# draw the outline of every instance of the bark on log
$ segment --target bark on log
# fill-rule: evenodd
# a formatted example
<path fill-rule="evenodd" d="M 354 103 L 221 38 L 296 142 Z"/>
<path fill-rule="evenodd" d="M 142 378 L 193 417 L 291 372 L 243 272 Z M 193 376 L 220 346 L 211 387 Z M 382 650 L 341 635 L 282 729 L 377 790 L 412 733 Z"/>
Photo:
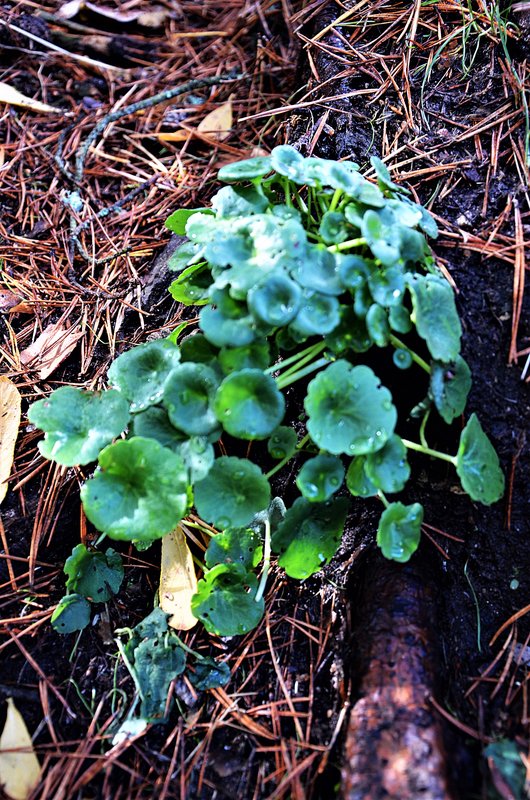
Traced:
<path fill-rule="evenodd" d="M 451 796 L 447 783 L 443 743 L 440 726 L 429 706 L 428 698 L 435 688 L 431 658 L 433 644 L 429 632 L 433 629 L 435 608 L 432 598 L 416 565 L 400 566 L 376 556 L 374 561 L 366 565 L 360 604 L 356 612 L 359 626 L 354 637 L 354 657 L 360 680 L 358 687 L 359 698 L 353 706 L 348 728 L 343 776 L 343 795 L 346 800 L 379 800 L 391 798 L 398 800 L 448 800 Z"/>

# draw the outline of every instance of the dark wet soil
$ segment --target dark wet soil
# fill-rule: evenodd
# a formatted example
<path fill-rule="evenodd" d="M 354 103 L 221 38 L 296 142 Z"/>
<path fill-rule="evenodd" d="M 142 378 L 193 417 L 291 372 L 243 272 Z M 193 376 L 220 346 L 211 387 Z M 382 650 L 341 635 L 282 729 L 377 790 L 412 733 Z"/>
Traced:
<path fill-rule="evenodd" d="M 512 665 L 504 684 L 494 696 L 496 681 L 484 681 L 466 698 L 471 683 L 489 667 L 505 638 L 490 647 L 490 640 L 503 621 L 527 604 L 530 596 L 530 541 L 528 526 L 530 455 L 530 400 L 528 384 L 521 380 L 521 365 L 507 365 L 511 331 L 512 264 L 452 247 L 445 236 L 433 248 L 455 281 L 464 333 L 464 354 L 474 376 L 467 412 L 476 412 L 496 447 L 509 480 L 507 498 L 489 509 L 473 504 L 459 490 L 452 472 L 422 459 L 412 464 L 418 478 L 408 496 L 425 504 L 425 522 L 463 541 L 432 534 L 448 555 L 444 557 L 425 536 L 414 561 L 414 579 L 429 598 L 421 623 L 427 632 L 428 681 L 438 704 L 460 723 L 477 732 L 477 739 L 431 712 L 442 727 L 447 755 L 443 766 L 451 795 L 462 800 L 486 797 L 487 778 L 480 737 L 524 737 L 522 691 L 506 706 L 508 681 L 517 671 Z M 371 502 L 354 504 L 344 542 L 331 565 L 301 586 L 276 575 L 271 612 L 280 667 L 286 666 L 301 698 L 310 688 L 314 696 L 311 742 L 325 744 L 334 738 L 342 709 L 364 697 L 370 637 L 375 637 L 367 601 L 386 611 L 400 599 L 374 591 L 378 580 L 407 582 L 407 567 L 382 563 L 374 542 L 379 507 Z M 59 686 L 68 708 L 50 693 L 54 726 L 62 739 L 73 742 L 84 737 L 99 700 L 101 720 L 112 712 L 112 689 L 115 683 L 129 695 L 133 688 L 122 665 L 115 667 L 115 650 L 108 636 L 113 628 L 136 624 L 150 609 L 157 582 L 158 547 L 151 548 L 138 565 L 134 551 L 126 551 L 127 581 L 120 595 L 108 604 L 108 617 L 89 629 L 77 645 L 74 637 L 61 638 L 43 624 L 38 637 L 23 640 L 45 675 Z M 453 188 L 441 199 L 433 198 L 432 211 L 450 223 L 476 234 L 504 209 L 508 195 L 522 200 L 523 189 L 512 163 L 506 163 L 491 179 L 485 217 L 482 212 L 488 161 L 478 159 L 472 140 L 454 143 L 454 134 L 474 116 L 498 108 L 503 90 L 498 64 L 486 57 L 474 67 L 473 87 L 455 71 L 453 83 L 431 87 L 424 99 L 424 111 L 432 126 L 423 132 L 422 148 L 436 147 L 436 162 L 471 161 L 455 170 Z M 267 798 L 275 786 L 263 783 L 263 776 L 274 771 L 274 757 L 263 749 L 270 743 L 244 728 L 220 727 L 187 779 L 186 798 Z M 390 110 L 397 100 L 391 88 L 375 109 L 360 96 L 336 101 L 327 122 L 335 134 L 321 134 L 314 154 L 352 158 L 363 165 L 382 148 L 382 127 L 365 125 L 377 111 L 385 115 L 387 138 L 396 135 L 403 119 Z M 167 729 L 155 728 L 113 768 L 111 777 L 96 776 L 83 790 L 84 799 L 122 796 L 153 797 L 148 776 L 163 774 Z M 46 524 L 38 557 L 58 566 L 58 576 L 39 593 L 39 571 L 28 611 L 57 601 L 63 592 L 62 564 L 80 535 L 76 479 L 62 489 L 60 517 Z M 43 719 L 38 687 L 42 678 L 14 645 L 0 656 L 0 696 L 20 698 L 29 727 L 37 730 L 36 743 L 45 747 L 52 737 Z M 27 557 L 35 513 L 41 513 L 48 467 L 25 493 L 27 507 L 21 510 L 17 496 L 8 496 L 2 515 L 13 556 Z M 303 777 L 300 797 L 331 798 L 339 785 L 346 726 L 341 728 L 327 763 Z M 277 673 L 270 659 L 256 658 L 250 689 L 254 707 L 277 696 Z M 324 652 L 318 654 L 310 641 L 285 621 L 289 617 L 330 631 Z M 331 81 L 329 94 L 347 93 L 366 86 L 366 72 Z M 322 82 L 338 75 L 338 63 L 320 50 L 312 53 Z M 302 152 L 315 118 L 301 114 L 291 127 L 290 140 L 299 141 Z M 461 425 L 456 422 L 448 432 L 431 428 L 428 435 L 443 448 L 454 449 Z M 330 2 L 311 24 L 316 31 L 334 19 L 340 10 Z M 430 182 L 411 179 L 420 201 L 428 203 L 436 187 Z M 243 653 L 247 639 L 216 645 L 236 659 Z M 198 710 L 182 686 L 176 688 L 185 717 Z M 516 641 L 524 643 L 530 629 L 525 617 L 517 624 Z M 269 647 L 264 627 L 252 645 L 256 654 Z M 281 736 L 296 739 L 294 722 L 282 720 Z M 530 304 L 525 300 L 520 331 L 529 330 Z M 396 387 L 396 374 L 383 365 L 379 376 Z M 201 696 L 202 720 L 214 706 L 212 698 Z M 182 757 L 190 756 L 200 733 L 185 742 Z M 391 796 L 373 786 L 369 795 L 374 800 Z M 408 399 L 422 390 L 409 384 L 402 390 Z M 165 797 L 183 797 L 181 787 L 174 785 Z M 420 83 L 411 86 L 414 104 L 419 104 Z M 10 578 L 4 563 L 0 564 L 1 583 Z M 159 282 L 154 281 L 153 298 L 160 299 Z M 169 727 L 179 725 L 177 710 L 170 719 Z M 326 41 L 340 47 L 340 39 L 331 34 Z M 522 668 L 514 679 L 524 681 Z M 432 158 L 415 166 L 430 166 Z"/>

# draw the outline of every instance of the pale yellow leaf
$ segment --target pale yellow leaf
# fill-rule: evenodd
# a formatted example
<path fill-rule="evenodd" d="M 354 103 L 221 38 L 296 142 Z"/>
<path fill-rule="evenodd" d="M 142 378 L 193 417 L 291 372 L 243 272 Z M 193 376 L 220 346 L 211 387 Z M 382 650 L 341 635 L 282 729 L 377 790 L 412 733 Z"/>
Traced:
<path fill-rule="evenodd" d="M 82 333 L 71 328 L 67 328 L 61 324 L 54 323 L 48 326 L 38 338 L 27 348 L 20 353 L 20 362 L 29 369 L 36 371 L 39 378 L 44 381 L 73 351 Z"/>
<path fill-rule="evenodd" d="M 7 698 L 7 715 L 3 731 L 0 737 L 0 785 L 7 796 L 13 800 L 27 800 L 40 778 L 41 768 L 33 748 L 32 742 L 23 718 L 17 709 L 12 698 Z"/>
<path fill-rule="evenodd" d="M 168 621 L 168 625 L 178 630 L 187 630 L 193 627 L 197 622 L 197 618 L 191 614 L 191 599 L 197 590 L 197 580 L 192 557 L 183 529 L 180 525 L 174 531 L 162 538 L 161 568 L 159 596 L 160 600 L 160 606 L 164 612 L 172 615 Z"/>
<path fill-rule="evenodd" d="M 201 133 L 219 141 L 223 141 L 230 133 L 233 121 L 232 106 L 232 96 L 226 102 L 209 113 L 198 125 L 197 130 Z"/>
<path fill-rule="evenodd" d="M 176 131 L 169 132 L 165 132 L 154 134 L 149 134 L 151 138 L 155 138 L 161 141 L 174 142 L 185 141 L 189 138 L 193 131 L 181 129 Z"/>
<path fill-rule="evenodd" d="M 3 82 L 0 82 L 0 103 L 5 103 L 40 112 L 65 114 L 63 109 L 56 108 L 26 96 L 14 88 Z"/>
<path fill-rule="evenodd" d="M 15 385 L 6 376 L 0 376 L 0 503 L 4 500 L 8 487 L 7 480 L 11 471 L 14 455 L 14 449 L 19 427 L 21 414 L 21 396 Z"/>

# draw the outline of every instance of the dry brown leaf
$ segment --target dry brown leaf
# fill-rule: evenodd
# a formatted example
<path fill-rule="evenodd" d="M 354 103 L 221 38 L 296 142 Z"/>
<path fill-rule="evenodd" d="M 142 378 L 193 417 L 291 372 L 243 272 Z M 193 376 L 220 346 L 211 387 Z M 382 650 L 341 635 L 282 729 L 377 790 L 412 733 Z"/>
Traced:
<path fill-rule="evenodd" d="M 103 5 L 97 5 L 86 0 L 73 0 L 62 6 L 57 13 L 57 17 L 64 19 L 72 19 L 84 10 L 107 21 L 116 22 L 123 24 L 136 24 L 143 27 L 154 28 L 158 28 L 162 26 L 165 21 L 169 16 L 168 10 L 160 6 L 154 6 L 148 10 L 138 11 L 124 11 Z"/>
<path fill-rule="evenodd" d="M 198 125 L 197 131 L 219 141 L 225 140 L 230 134 L 233 122 L 232 103 L 232 96 L 226 102 L 209 113 Z"/>
<path fill-rule="evenodd" d="M 197 580 L 192 556 L 182 526 L 179 525 L 174 531 L 163 537 L 162 543 L 160 583 L 159 595 L 160 599 L 160 606 L 164 612 L 172 615 L 168 621 L 168 625 L 178 630 L 187 630 L 197 625 L 197 619 L 191 612 L 191 599 L 197 590 Z"/>
<path fill-rule="evenodd" d="M 7 480 L 12 468 L 15 444 L 18 434 L 21 415 L 21 396 L 16 386 L 6 376 L 0 376 L 0 505 L 4 499 L 8 486 Z"/>
<path fill-rule="evenodd" d="M 44 380 L 71 354 L 82 334 L 71 327 L 67 329 L 63 324 L 54 323 L 47 327 L 34 343 L 20 353 L 20 360 L 27 368 L 36 371 L 39 379 Z"/>
<path fill-rule="evenodd" d="M 17 709 L 12 698 L 7 698 L 7 715 L 3 731 L 0 737 L 0 785 L 7 796 L 13 800 L 27 800 L 40 779 L 41 768 L 34 751 L 31 739 L 23 718 Z"/>
<path fill-rule="evenodd" d="M 12 292 L 8 290 L 0 290 L 0 312 L 7 312 L 20 303 L 21 298 Z"/>
<path fill-rule="evenodd" d="M 0 103 L 5 103 L 39 112 L 62 114 L 67 113 L 62 109 L 56 108 L 49 105 L 33 99 L 24 95 L 14 88 L 3 82 L 0 82 Z"/>

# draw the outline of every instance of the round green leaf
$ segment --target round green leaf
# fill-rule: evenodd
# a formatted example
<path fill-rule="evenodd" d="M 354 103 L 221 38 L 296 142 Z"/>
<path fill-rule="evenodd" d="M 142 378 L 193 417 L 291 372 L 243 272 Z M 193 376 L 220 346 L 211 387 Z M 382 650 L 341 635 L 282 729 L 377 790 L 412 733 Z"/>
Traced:
<path fill-rule="evenodd" d="M 230 680 L 231 676 L 230 668 L 226 662 L 220 662 L 210 657 L 202 657 L 196 663 L 194 672 L 189 672 L 188 675 L 190 681 L 195 688 L 200 691 L 205 691 L 220 687 L 227 685 Z"/>
<path fill-rule="evenodd" d="M 208 209 L 204 208 L 194 209 L 181 208 L 171 214 L 165 221 L 165 226 L 174 233 L 180 236 L 184 236 L 186 233 L 186 224 L 189 218 L 196 213 L 200 212 L 205 213 L 211 213 Z"/>
<path fill-rule="evenodd" d="M 257 321 L 273 327 L 278 327 L 286 325 L 295 317 L 299 309 L 302 293 L 300 287 L 283 273 L 270 274 L 266 279 L 251 290 L 248 295 L 248 303 L 249 309 Z"/>
<path fill-rule="evenodd" d="M 51 618 L 51 624 L 55 631 L 62 634 L 66 634 L 83 629 L 90 623 L 90 604 L 85 598 L 78 594 L 69 594 L 62 598 L 60 602 L 54 611 Z"/>
<path fill-rule="evenodd" d="M 390 327 L 397 332 L 405 334 L 411 331 L 412 327 L 412 323 L 409 310 L 402 305 L 392 305 L 389 309 L 389 319 Z"/>
<path fill-rule="evenodd" d="M 351 225 L 360 230 L 364 213 L 366 209 L 364 204 L 361 202 L 348 203 L 344 208 L 344 214 L 347 220 Z M 382 200 L 380 205 L 384 205 L 384 198 L 381 194 Z M 371 184 L 369 185 L 376 190 L 380 194 L 378 189 Z M 365 205 L 373 205 L 368 203 Z"/>
<path fill-rule="evenodd" d="M 44 457 L 65 466 L 83 465 L 94 461 L 102 448 L 123 432 L 129 422 L 129 404 L 117 391 L 91 392 L 66 386 L 56 390 L 46 399 L 35 402 L 29 409 L 28 414 L 29 421 L 45 432 L 45 439 L 39 443 L 39 449 Z"/>
<path fill-rule="evenodd" d="M 309 384 L 304 406 L 309 417 L 307 427 L 314 442 L 322 449 L 334 454 L 360 455 L 376 451 L 382 448 L 394 431 L 397 415 L 390 393 L 381 383 L 371 369 L 363 365 L 352 367 L 346 360 L 338 360 L 321 372 Z"/>
<path fill-rule="evenodd" d="M 201 310 L 199 318 L 199 325 L 208 341 L 220 348 L 225 346 L 238 347 L 250 344 L 256 337 L 253 318 L 247 313 L 242 313 L 239 317 L 226 316 L 221 309 L 208 305 Z"/>
<path fill-rule="evenodd" d="M 308 501 L 322 503 L 329 499 L 342 485 L 344 478 L 344 468 L 341 460 L 336 456 L 322 454 L 306 461 L 297 476 L 296 483 L 302 494 Z"/>
<path fill-rule="evenodd" d="M 383 513 L 380 519 L 377 534 L 377 543 L 381 549 L 384 556 L 388 559 L 403 563 L 407 562 L 418 547 L 421 534 L 421 526 L 423 519 L 423 508 L 418 502 L 408 506 L 398 502 L 390 504 Z"/>
<path fill-rule="evenodd" d="M 367 284 L 362 284 L 354 290 L 354 304 L 353 306 L 355 314 L 364 321 L 368 311 L 373 304 L 373 300 L 371 293 Z"/>
<path fill-rule="evenodd" d="M 379 188 L 372 183 L 365 179 L 363 179 L 359 184 L 355 191 L 351 195 L 358 203 L 375 208 L 380 208 L 384 206 L 386 202 L 384 195 Z"/>
<path fill-rule="evenodd" d="M 255 574 L 247 572 L 240 564 L 219 564 L 206 573 L 203 579 L 198 582 L 197 592 L 193 597 L 191 603 L 192 613 L 203 622 L 206 629 L 211 633 L 223 636 L 243 635 L 257 626 L 264 614 L 264 604 L 263 597 L 256 603 L 257 581 Z"/>
<path fill-rule="evenodd" d="M 223 530 L 228 527 L 241 527 L 247 525 L 254 515 L 268 506 L 270 499 L 270 487 L 267 479 L 256 465 L 245 459 L 223 456 L 215 461 L 206 478 L 195 485 L 195 503 L 199 516 Z"/>
<path fill-rule="evenodd" d="M 388 307 L 393 306 L 398 306 L 402 300 L 405 287 L 404 275 L 400 269 L 396 267 L 388 267 L 384 269 L 377 269 L 368 275 L 368 284 L 372 295 L 374 299 L 379 305 Z"/>
<path fill-rule="evenodd" d="M 124 575 L 124 571 L 121 556 L 109 547 L 105 554 L 98 551 L 88 551 L 84 544 L 79 544 L 73 550 L 71 555 L 65 562 L 64 571 L 68 578 L 66 582 L 66 589 L 70 592 L 74 592 L 92 600 L 96 602 L 106 602 L 119 591 Z"/>
<path fill-rule="evenodd" d="M 366 315 L 365 322 L 368 333 L 370 337 L 378 347 L 385 347 L 388 343 L 390 330 L 387 313 L 380 305 L 374 303 L 369 308 Z"/>
<path fill-rule="evenodd" d="M 364 468 L 369 481 L 384 492 L 393 493 L 401 491 L 404 487 L 410 475 L 410 467 L 407 460 L 407 450 L 400 437 L 394 434 L 389 439 L 381 450 L 367 456 Z"/>
<path fill-rule="evenodd" d="M 503 496 L 505 483 L 497 454 L 489 439 L 484 432 L 476 415 L 472 414 L 460 437 L 460 442 L 456 460 L 456 469 L 464 489 L 473 500 L 489 505 L 499 500 Z"/>
<path fill-rule="evenodd" d="M 411 194 L 406 188 L 393 183 L 388 169 L 382 160 L 373 155 L 370 159 L 371 164 L 376 173 L 378 183 L 382 190 L 388 190 L 392 192 L 396 192 L 402 194 Z"/>
<path fill-rule="evenodd" d="M 188 362 L 203 363 L 213 368 L 218 356 L 218 349 L 209 342 L 203 334 L 199 333 L 195 333 L 188 336 L 182 341 L 180 346 L 181 356 L 181 362 Z"/>
<path fill-rule="evenodd" d="M 273 149 L 271 155 L 271 160 L 272 168 L 279 174 L 284 176 L 297 183 L 302 183 L 306 182 L 304 171 L 304 158 L 295 148 L 289 145 L 280 145 Z"/>
<path fill-rule="evenodd" d="M 271 160 L 270 156 L 259 156 L 252 158 L 243 160 L 224 165 L 220 169 L 218 173 L 219 180 L 226 182 L 233 182 L 257 179 L 271 172 L 272 168 Z"/>
<path fill-rule="evenodd" d="M 186 241 L 176 248 L 176 249 L 170 257 L 167 263 L 168 270 L 179 273 L 187 267 L 200 259 L 203 249 L 198 244 L 188 241 Z"/>
<path fill-rule="evenodd" d="M 385 214 L 386 209 L 382 209 L 380 212 L 369 210 L 364 214 L 361 227 L 361 231 L 363 236 L 366 240 L 375 258 L 379 259 L 384 266 L 389 267 L 398 263 L 401 258 L 401 254 L 400 250 L 401 244 L 400 229 L 397 224 L 392 224 L 392 216 L 390 212 Z"/>
<path fill-rule="evenodd" d="M 303 498 L 298 498 L 289 510 L 272 537 L 272 544 L 274 551 L 280 554 L 279 563 L 290 577 L 303 580 L 319 570 L 335 554 L 341 538 L 349 504 L 347 499 L 340 498 L 324 503 L 313 503 Z"/>
<path fill-rule="evenodd" d="M 339 263 L 333 254 L 326 249 L 316 246 L 308 248 L 307 257 L 300 261 L 299 265 L 293 272 L 293 276 L 304 288 L 326 295 L 340 295 L 344 290 L 339 273 Z"/>
<path fill-rule="evenodd" d="M 353 292 L 365 284 L 367 278 L 371 271 L 371 265 L 369 261 L 358 256 L 338 254 L 335 258 L 339 266 L 339 273 L 342 284 Z"/>
<path fill-rule="evenodd" d="M 410 228 L 414 228 L 418 225 L 422 218 L 422 214 L 419 208 L 415 203 L 412 203 L 405 198 L 403 200 L 399 199 L 388 199 L 386 202 L 386 206 L 391 209 L 396 219 L 400 224 Z"/>
<path fill-rule="evenodd" d="M 258 191 L 252 187 L 234 187 L 228 186 L 220 189 L 212 198 L 212 207 L 215 211 L 218 218 L 239 217 L 251 214 L 262 213 L 268 208 L 269 202 L 263 193 Z"/>
<path fill-rule="evenodd" d="M 86 515 L 98 530 L 105 532 L 111 538 L 132 541 L 147 542 L 161 537 L 171 531 L 185 515 L 188 509 L 188 491 L 185 465 L 180 457 L 154 440 L 135 437 L 125 441 L 119 441 L 105 448 L 99 455 L 99 468 L 93 477 L 85 483 L 81 490 L 81 496 Z"/>
<path fill-rule="evenodd" d="M 472 382 L 470 369 L 462 357 L 458 356 L 451 364 L 445 364 L 435 361 L 431 365 L 430 391 L 435 405 L 442 418 L 449 424 L 464 411 Z"/>
<path fill-rule="evenodd" d="M 377 495 L 378 489 L 370 480 L 365 472 L 366 457 L 362 456 L 358 456 L 352 460 L 348 469 L 346 476 L 346 484 L 351 494 L 357 497 L 369 497 Z"/>
<path fill-rule="evenodd" d="M 200 264 L 194 264 L 184 269 L 177 279 L 172 282 L 169 287 L 169 291 L 174 300 L 185 305 L 203 305 L 207 303 L 209 298 L 209 290 L 212 283 L 212 275 L 204 263 Z"/>
<path fill-rule="evenodd" d="M 181 430 L 177 430 L 171 423 L 165 409 L 156 406 L 152 406 L 135 415 L 131 427 L 131 435 L 133 436 L 153 439 L 163 446 L 176 451 L 181 443 L 185 440 L 185 435 Z"/>
<path fill-rule="evenodd" d="M 167 410 L 171 424 L 190 435 L 206 435 L 215 431 L 218 425 L 212 405 L 213 398 L 218 385 L 217 375 L 210 367 L 199 363 L 185 362 L 173 371 L 165 386 L 162 402 Z"/>
<path fill-rule="evenodd" d="M 402 226 L 400 229 L 400 239 L 401 241 L 400 248 L 402 259 L 405 265 L 419 263 L 426 266 L 431 258 L 432 261 L 431 251 L 424 236 L 421 232 Z"/>
<path fill-rule="evenodd" d="M 226 347 L 222 349 L 219 354 L 219 362 L 224 373 L 228 374 L 235 371 L 248 368 L 264 370 L 270 365 L 270 349 L 267 340 L 259 340 L 241 347 L 231 348 Z"/>
<path fill-rule="evenodd" d="M 339 324 L 331 333 L 326 336 L 326 343 L 334 353 L 341 354 L 349 350 L 360 353 L 365 352 L 372 346 L 372 340 L 368 333 L 364 319 L 359 318 L 350 306 L 340 306 L 340 320 Z"/>
<path fill-rule="evenodd" d="M 415 323 L 418 334 L 425 340 L 432 356 L 436 360 L 447 363 L 455 360 L 459 354 L 462 329 L 455 304 L 453 289 L 443 277 L 431 274 L 425 275 L 408 273 L 406 277 L 407 285 L 412 297 Z"/>
<path fill-rule="evenodd" d="M 319 233 L 323 241 L 328 245 L 336 244 L 344 241 L 348 238 L 350 227 L 349 229 L 345 218 L 342 213 L 328 211 L 323 216 L 319 228 Z"/>
<path fill-rule="evenodd" d="M 246 369 L 233 373 L 224 379 L 217 391 L 214 401 L 214 409 L 218 419 L 229 434 L 239 438 L 250 440 L 267 438 L 277 427 L 282 420 L 285 410 L 285 402 L 282 394 L 278 389 L 274 379 L 260 370 Z"/>
<path fill-rule="evenodd" d="M 273 431 L 268 441 L 267 446 L 268 451 L 272 458 L 279 459 L 290 458 L 295 452 L 298 441 L 296 433 L 294 429 L 286 426 L 280 426 Z"/>
<path fill-rule="evenodd" d="M 400 369 L 408 369 L 413 363 L 413 359 L 410 351 L 401 348 L 397 348 L 393 354 L 393 361 L 395 365 Z"/>
<path fill-rule="evenodd" d="M 137 412 L 157 403 L 161 400 L 166 382 L 171 373 L 180 362 L 180 349 L 168 340 L 158 340 L 136 346 L 119 356 L 113 363 L 108 372 L 109 382 L 120 391 L 131 402 L 131 412 Z"/>
<path fill-rule="evenodd" d="M 263 552 L 261 535 L 256 531 L 250 528 L 228 528 L 212 537 L 205 554 L 205 565 L 210 568 L 219 563 L 231 563 L 243 565 L 247 570 L 251 570 L 257 566 L 261 560 Z"/>
<path fill-rule="evenodd" d="M 339 304 L 336 296 L 330 296 L 316 292 L 305 290 L 303 298 L 297 316 L 290 326 L 290 331 L 296 334 L 300 334 L 304 337 L 306 337 L 318 334 L 324 335 L 329 333 L 340 323 L 339 308 Z"/>
<path fill-rule="evenodd" d="M 166 710 L 168 694 L 171 682 L 180 674 L 184 672 L 186 661 L 186 655 L 175 635 L 168 634 L 155 640 L 147 639 L 142 641 L 134 648 L 134 671 L 136 679 L 142 698 L 140 713 L 143 718 L 154 721 L 161 721 Z"/>
<path fill-rule="evenodd" d="M 213 447 L 206 437 L 198 436 L 193 436 L 181 443 L 176 450 L 181 457 L 185 465 L 188 472 L 188 480 L 191 485 L 205 478 L 214 462 L 215 456 Z"/>

